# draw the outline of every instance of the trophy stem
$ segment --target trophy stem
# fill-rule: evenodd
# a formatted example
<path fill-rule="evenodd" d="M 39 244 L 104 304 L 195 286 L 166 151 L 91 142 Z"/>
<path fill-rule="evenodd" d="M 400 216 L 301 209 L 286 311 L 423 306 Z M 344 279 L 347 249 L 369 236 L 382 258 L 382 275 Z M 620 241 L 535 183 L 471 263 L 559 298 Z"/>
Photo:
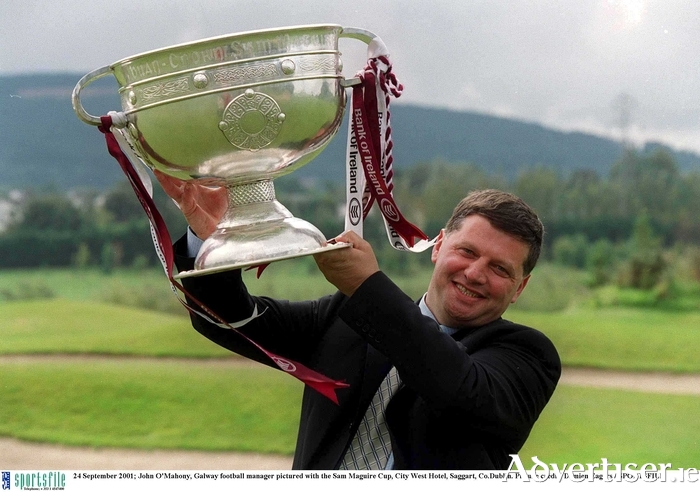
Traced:
<path fill-rule="evenodd" d="M 229 206 L 213 234 L 204 242 L 195 261 L 195 269 L 191 274 L 204 274 L 258 265 L 285 259 L 314 254 L 328 249 L 324 235 L 313 225 L 292 215 L 276 198 L 272 180 L 262 180 L 252 183 L 228 185 L 229 199 Z"/>
<path fill-rule="evenodd" d="M 268 221 L 283 220 L 294 216 L 276 198 L 274 184 L 271 179 L 244 184 L 227 184 L 229 206 L 216 229 L 225 229 L 246 226 Z"/>

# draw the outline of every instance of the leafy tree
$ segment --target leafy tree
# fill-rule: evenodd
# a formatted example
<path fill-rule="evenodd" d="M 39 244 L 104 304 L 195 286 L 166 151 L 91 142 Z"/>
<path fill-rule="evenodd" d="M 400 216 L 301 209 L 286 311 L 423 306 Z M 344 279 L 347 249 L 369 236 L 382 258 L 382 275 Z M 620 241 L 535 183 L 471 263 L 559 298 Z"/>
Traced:
<path fill-rule="evenodd" d="M 84 224 L 85 218 L 78 207 L 65 195 L 57 193 L 52 193 L 44 195 L 31 195 L 25 199 L 8 228 L 8 232 L 15 232 L 24 230 L 45 231 L 79 231 Z"/>
<path fill-rule="evenodd" d="M 73 256 L 72 260 L 72 264 L 76 267 L 80 269 L 87 267 L 90 263 L 91 258 L 91 254 L 88 244 L 84 243 L 80 243 L 77 250 Z"/>
<path fill-rule="evenodd" d="M 577 268 L 582 268 L 586 266 L 588 243 L 586 237 L 582 234 L 578 234 L 571 236 L 561 236 L 555 240 L 552 247 L 553 253 L 552 253 L 554 261 L 560 264 Z"/>
<path fill-rule="evenodd" d="M 585 169 L 574 171 L 565 182 L 563 188 L 563 195 L 560 205 L 560 218 L 566 218 L 576 220 L 588 220 L 601 214 L 601 198 L 603 194 L 603 183 L 600 177 L 595 171 Z"/>
<path fill-rule="evenodd" d="M 471 191 L 486 188 L 504 188 L 505 184 L 495 177 L 489 176 L 475 164 L 449 164 L 443 161 L 437 160 L 430 163 L 428 167 L 421 167 L 402 173 L 400 182 L 397 178 L 396 196 L 404 214 L 410 221 L 415 223 L 431 236 L 437 234 L 447 221 L 457 203 Z M 416 190 L 421 190 L 420 194 L 416 196 Z"/>
<path fill-rule="evenodd" d="M 540 165 L 524 171 L 520 174 L 515 184 L 515 194 L 520 197 L 534 209 L 543 221 L 549 218 L 553 218 L 557 216 L 559 211 L 559 199 L 562 187 L 559 179 L 557 175 L 552 169 Z"/>
<path fill-rule="evenodd" d="M 665 272 L 667 265 L 663 257 L 660 238 L 654 234 L 648 214 L 642 213 L 637 219 L 632 237 L 629 243 L 629 255 L 622 279 L 622 285 L 642 289 L 651 289 L 659 283 Z"/>
<path fill-rule="evenodd" d="M 116 185 L 105 194 L 103 208 L 110 215 L 112 222 L 123 223 L 134 221 L 148 221 L 142 206 L 128 181 L 124 180 Z M 186 222 L 179 209 L 165 193 L 153 177 L 153 201 L 173 235 L 177 237 L 186 230 Z"/>
<path fill-rule="evenodd" d="M 591 286 L 599 286 L 609 283 L 614 277 L 614 272 L 617 261 L 615 247 L 609 240 L 602 238 L 593 243 L 589 248 L 586 259 L 586 266 L 591 275 Z"/>
<path fill-rule="evenodd" d="M 677 200 L 674 219 L 673 239 L 677 241 L 694 244 L 700 244 L 700 172 L 693 172 L 683 177 L 678 184 L 677 192 L 676 196 Z"/>
<path fill-rule="evenodd" d="M 627 152 L 623 158 L 612 167 L 610 177 L 610 181 L 614 188 L 619 199 L 618 208 L 623 215 L 638 216 L 644 211 L 649 214 L 650 218 L 660 224 L 667 224 L 673 221 L 677 211 L 677 199 L 680 176 L 679 170 L 672 156 L 666 150 L 660 149 L 649 155 L 640 156 L 632 151 Z"/>
<path fill-rule="evenodd" d="M 105 195 L 103 208 L 110 214 L 112 220 L 116 222 L 127 222 L 131 220 L 143 219 L 146 217 L 143 209 L 130 184 L 126 181 L 122 181 L 116 185 L 110 190 Z"/>

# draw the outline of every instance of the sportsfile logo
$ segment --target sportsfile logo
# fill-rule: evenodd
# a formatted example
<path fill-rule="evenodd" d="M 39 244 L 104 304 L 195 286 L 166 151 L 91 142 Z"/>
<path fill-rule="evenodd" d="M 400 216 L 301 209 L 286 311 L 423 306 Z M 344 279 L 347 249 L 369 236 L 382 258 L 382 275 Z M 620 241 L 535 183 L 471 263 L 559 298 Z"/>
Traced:
<path fill-rule="evenodd" d="M 44 472 L 14 473 L 14 486 L 20 490 L 64 490 L 66 483 L 66 474 L 62 472 L 53 471 L 49 472 Z M 5 489 L 5 476 L 3 471 L 3 489 Z M 9 483 L 9 471 L 8 474 L 8 481 Z M 8 491 L 10 487 L 8 483 Z"/>
<path fill-rule="evenodd" d="M 10 472 L 8 471 L 3 471 L 2 474 L 2 490 L 9 490 L 10 488 Z"/>

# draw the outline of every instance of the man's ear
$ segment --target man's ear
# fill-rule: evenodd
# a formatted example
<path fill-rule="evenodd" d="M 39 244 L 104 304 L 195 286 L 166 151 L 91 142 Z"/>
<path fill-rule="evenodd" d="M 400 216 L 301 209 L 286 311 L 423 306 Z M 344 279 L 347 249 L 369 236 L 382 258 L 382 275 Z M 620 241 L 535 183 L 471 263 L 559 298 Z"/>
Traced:
<path fill-rule="evenodd" d="M 531 275 L 527 275 L 521 282 L 516 291 L 516 292 L 511 300 L 511 303 L 515 303 L 517 299 L 520 295 L 529 281 Z"/>
<path fill-rule="evenodd" d="M 441 247 L 445 234 L 445 230 L 441 229 L 436 239 L 436 241 L 431 252 L 431 262 L 436 263 L 438 255 L 438 253 Z"/>

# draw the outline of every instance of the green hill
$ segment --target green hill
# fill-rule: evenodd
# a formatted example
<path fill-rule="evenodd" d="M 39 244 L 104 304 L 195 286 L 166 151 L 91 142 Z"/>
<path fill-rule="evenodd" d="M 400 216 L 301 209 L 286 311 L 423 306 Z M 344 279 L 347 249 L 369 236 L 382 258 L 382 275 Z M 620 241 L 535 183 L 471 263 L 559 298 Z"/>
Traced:
<path fill-rule="evenodd" d="M 81 74 L 32 74 L 0 77 L 0 189 L 38 187 L 53 185 L 63 189 L 76 188 L 105 189 L 123 178 L 117 165 L 107 153 L 103 138 L 98 130 L 78 120 L 71 107 L 70 95 Z M 603 175 L 620 156 L 621 148 L 618 142 L 578 132 L 563 132 L 535 124 L 481 114 L 405 105 L 399 100 L 392 105 L 395 165 L 397 169 L 436 159 L 452 162 L 471 162 L 490 172 L 512 178 L 524 167 L 542 164 L 566 174 L 575 169 L 592 169 Z M 320 156 L 297 172 L 297 176 L 338 181 L 343 179 L 346 121 L 339 133 Z M 90 113 L 98 115 L 119 108 L 116 82 L 109 76 L 90 85 L 83 93 L 83 104 Z M 681 170 L 700 169 L 700 156 L 687 152 L 672 152 Z M 654 143 L 644 150 L 651 150 L 664 144 Z"/>

